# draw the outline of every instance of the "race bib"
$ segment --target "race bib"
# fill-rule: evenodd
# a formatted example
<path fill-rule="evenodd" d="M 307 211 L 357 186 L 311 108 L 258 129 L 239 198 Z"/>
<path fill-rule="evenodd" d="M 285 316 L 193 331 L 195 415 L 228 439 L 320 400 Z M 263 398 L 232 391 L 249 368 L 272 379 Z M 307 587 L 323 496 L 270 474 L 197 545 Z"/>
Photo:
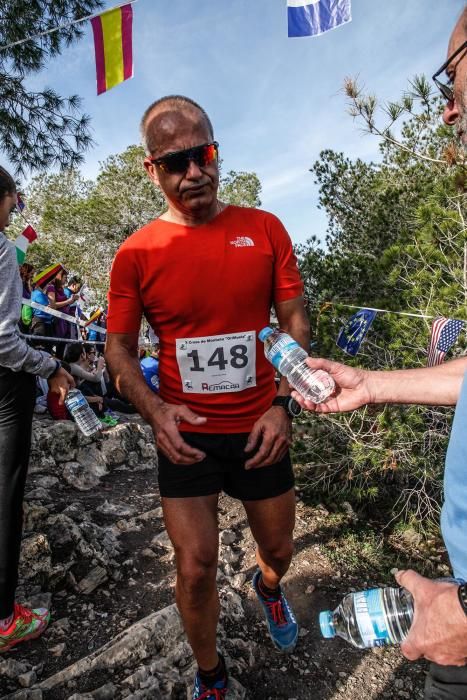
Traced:
<path fill-rule="evenodd" d="M 180 339 L 176 339 L 176 355 L 184 393 L 205 394 L 238 392 L 256 385 L 256 335 L 254 331 L 221 335 Z"/>

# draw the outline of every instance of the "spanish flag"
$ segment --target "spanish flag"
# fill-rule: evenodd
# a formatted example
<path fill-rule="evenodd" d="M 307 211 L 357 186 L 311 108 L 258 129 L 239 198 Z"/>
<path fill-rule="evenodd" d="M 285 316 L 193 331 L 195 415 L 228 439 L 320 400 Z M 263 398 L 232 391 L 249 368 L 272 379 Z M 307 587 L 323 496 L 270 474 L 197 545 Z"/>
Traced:
<path fill-rule="evenodd" d="M 101 94 L 127 79 L 133 77 L 132 28 L 133 13 L 131 4 L 127 4 L 105 12 L 91 20 L 94 38 L 97 81 L 97 95 Z"/>

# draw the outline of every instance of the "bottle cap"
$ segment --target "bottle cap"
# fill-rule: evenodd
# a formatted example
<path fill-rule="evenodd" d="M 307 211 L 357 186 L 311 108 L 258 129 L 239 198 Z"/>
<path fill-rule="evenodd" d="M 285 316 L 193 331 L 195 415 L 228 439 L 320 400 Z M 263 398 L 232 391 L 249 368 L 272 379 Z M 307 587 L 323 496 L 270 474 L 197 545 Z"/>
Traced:
<path fill-rule="evenodd" d="M 259 332 L 258 337 L 263 343 L 267 337 L 272 333 L 273 333 L 273 329 L 270 327 L 265 327 Z"/>
<path fill-rule="evenodd" d="M 319 617 L 319 622 L 321 633 L 324 638 L 330 639 L 335 637 L 335 631 L 333 626 L 332 613 L 330 610 L 320 612 Z"/>

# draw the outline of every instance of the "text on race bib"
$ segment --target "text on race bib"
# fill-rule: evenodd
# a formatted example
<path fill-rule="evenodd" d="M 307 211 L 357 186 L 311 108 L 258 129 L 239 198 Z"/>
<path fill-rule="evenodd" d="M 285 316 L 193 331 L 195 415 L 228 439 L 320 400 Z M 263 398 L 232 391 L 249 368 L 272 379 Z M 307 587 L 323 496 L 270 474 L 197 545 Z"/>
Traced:
<path fill-rule="evenodd" d="M 238 392 L 256 386 L 256 335 L 254 331 L 222 335 L 176 339 L 176 355 L 184 393 L 204 394 Z"/>

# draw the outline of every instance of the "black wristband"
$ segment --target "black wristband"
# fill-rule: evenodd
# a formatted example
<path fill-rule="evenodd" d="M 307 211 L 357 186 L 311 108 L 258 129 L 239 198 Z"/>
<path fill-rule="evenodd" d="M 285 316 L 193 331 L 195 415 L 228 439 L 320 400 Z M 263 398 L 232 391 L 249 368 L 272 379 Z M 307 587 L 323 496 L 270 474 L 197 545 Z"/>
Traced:
<path fill-rule="evenodd" d="M 458 595 L 461 606 L 463 609 L 465 614 L 467 615 L 467 584 L 463 584 L 458 587 Z"/>
<path fill-rule="evenodd" d="M 52 373 L 49 375 L 48 379 L 50 379 L 54 377 L 61 368 L 61 364 L 60 361 L 55 359 L 56 366 Z"/>

